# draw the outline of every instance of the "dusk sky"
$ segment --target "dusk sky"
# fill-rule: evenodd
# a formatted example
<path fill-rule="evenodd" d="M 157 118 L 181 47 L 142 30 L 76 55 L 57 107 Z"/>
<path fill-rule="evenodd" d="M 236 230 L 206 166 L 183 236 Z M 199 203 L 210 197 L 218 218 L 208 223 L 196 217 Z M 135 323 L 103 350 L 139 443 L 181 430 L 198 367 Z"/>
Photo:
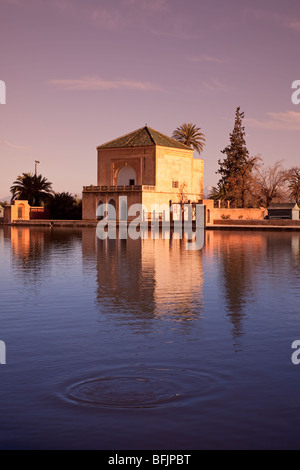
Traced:
<path fill-rule="evenodd" d="M 6 83 L 6 105 L 0 104 L 1 131 L 0 136 L 0 198 L 10 195 L 9 188 L 16 177 L 23 172 L 34 171 L 34 161 L 39 160 L 39 172 L 53 183 L 53 190 L 80 194 L 83 185 L 96 184 L 96 146 L 148 124 L 152 128 L 170 136 L 175 128 L 185 122 L 191 122 L 199 126 L 206 137 L 206 145 L 202 155 L 205 171 L 204 186 L 215 185 L 218 180 L 218 159 L 224 158 L 220 151 L 229 144 L 229 134 L 233 129 L 235 110 L 239 105 L 245 114 L 246 143 L 251 155 L 261 154 L 267 165 L 282 159 L 286 168 L 300 164 L 300 106 L 292 103 L 292 82 L 300 78 L 299 52 L 300 48 L 300 0 L 206 0 L 108 0 L 0 0 L 0 79 Z"/>

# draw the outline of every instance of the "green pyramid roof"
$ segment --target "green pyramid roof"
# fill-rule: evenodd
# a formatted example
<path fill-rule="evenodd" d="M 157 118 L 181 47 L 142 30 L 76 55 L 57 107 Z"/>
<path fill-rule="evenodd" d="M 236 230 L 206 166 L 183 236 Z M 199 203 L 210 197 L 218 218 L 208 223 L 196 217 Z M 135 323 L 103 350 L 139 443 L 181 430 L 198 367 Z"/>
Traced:
<path fill-rule="evenodd" d="M 161 133 L 148 127 L 149 126 L 145 126 L 141 128 L 97 147 L 97 149 L 114 148 L 134 147 L 151 146 L 156 146 L 154 145 L 176 148 L 186 150 L 192 150 L 191 148 Z"/>

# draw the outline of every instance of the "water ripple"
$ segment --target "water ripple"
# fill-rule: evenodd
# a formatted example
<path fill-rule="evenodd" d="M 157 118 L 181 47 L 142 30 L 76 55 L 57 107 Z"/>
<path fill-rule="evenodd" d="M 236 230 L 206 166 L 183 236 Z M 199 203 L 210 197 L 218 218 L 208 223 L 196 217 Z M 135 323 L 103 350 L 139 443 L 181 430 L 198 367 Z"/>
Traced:
<path fill-rule="evenodd" d="M 163 368 L 138 368 L 125 371 L 123 370 L 119 374 L 114 371 L 113 375 L 103 375 L 76 381 L 76 382 L 68 386 L 63 396 L 68 402 L 84 406 L 133 409 L 144 408 L 152 408 L 178 405 L 197 397 L 197 401 L 202 395 L 203 399 L 208 397 L 212 391 L 214 383 L 213 377 L 206 373 L 196 374 L 193 371 Z"/>

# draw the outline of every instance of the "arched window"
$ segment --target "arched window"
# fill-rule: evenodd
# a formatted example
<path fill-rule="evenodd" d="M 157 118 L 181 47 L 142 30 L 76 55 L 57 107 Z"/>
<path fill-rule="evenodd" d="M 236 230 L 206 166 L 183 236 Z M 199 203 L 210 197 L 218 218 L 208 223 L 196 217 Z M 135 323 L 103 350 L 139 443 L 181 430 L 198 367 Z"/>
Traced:
<path fill-rule="evenodd" d="M 116 203 L 115 199 L 111 198 L 108 202 L 107 210 L 108 212 L 107 216 L 109 220 L 116 220 Z"/>
<path fill-rule="evenodd" d="M 18 219 L 23 219 L 24 217 L 24 205 L 22 204 L 20 205 L 18 205 Z"/>
<path fill-rule="evenodd" d="M 136 185 L 137 183 L 136 173 L 134 169 L 130 166 L 124 166 L 118 171 L 117 178 L 117 185 L 120 186 Z"/>
<path fill-rule="evenodd" d="M 210 223 L 210 209 L 208 209 L 207 212 L 207 223 Z"/>
<path fill-rule="evenodd" d="M 104 218 L 103 207 L 103 202 L 102 200 L 98 200 L 97 202 L 97 206 L 96 213 L 97 220 L 102 220 Z"/>
<path fill-rule="evenodd" d="M 120 206 L 120 220 L 122 221 L 126 221 L 127 219 L 127 203 L 125 201 L 121 201 Z"/>

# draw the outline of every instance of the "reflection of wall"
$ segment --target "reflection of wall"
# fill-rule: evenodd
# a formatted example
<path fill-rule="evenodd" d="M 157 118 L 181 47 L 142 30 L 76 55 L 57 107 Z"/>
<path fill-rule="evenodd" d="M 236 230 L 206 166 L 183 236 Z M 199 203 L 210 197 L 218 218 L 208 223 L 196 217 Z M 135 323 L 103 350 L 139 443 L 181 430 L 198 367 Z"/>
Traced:
<path fill-rule="evenodd" d="M 74 232 L 72 229 L 31 227 L 13 226 L 4 226 L 4 236 L 5 240 L 9 240 L 11 244 L 11 252 L 14 260 L 27 276 L 31 271 L 37 275 L 39 270 L 43 270 L 49 257 L 59 257 L 59 250 L 64 250 L 66 246 L 71 245 L 74 239 L 81 238 L 81 231 Z"/>
<path fill-rule="evenodd" d="M 152 318 L 155 309 L 154 296 L 154 289 L 155 279 L 153 271 L 151 267 L 145 270 L 142 269 L 141 240 L 97 240 L 97 277 L 98 289 L 97 293 L 98 301 L 102 304 L 109 300 L 108 313 L 113 311 L 119 314 L 126 312 L 130 315 L 138 315 L 143 318 Z"/>
<path fill-rule="evenodd" d="M 299 260 L 300 256 L 300 235 L 293 235 L 292 238 L 292 251 L 294 258 Z"/>
<path fill-rule="evenodd" d="M 177 320 L 190 320 L 201 313 L 202 305 L 202 279 L 203 275 L 201 250 L 192 252 L 186 250 L 185 240 L 164 239 L 151 240 L 149 231 L 149 239 L 128 240 L 97 240 L 94 229 L 87 229 L 83 234 L 82 242 L 84 266 L 89 268 L 94 265 L 97 272 L 97 299 L 103 311 L 107 305 L 107 313 L 113 313 L 141 319 L 150 319 L 154 317 L 167 315 L 173 317 Z"/>
<path fill-rule="evenodd" d="M 181 319 L 192 319 L 193 316 L 201 313 L 202 303 L 203 270 L 202 261 L 202 250 L 197 250 L 193 252 L 186 250 L 186 240 L 174 239 L 170 238 L 165 240 L 161 239 L 157 240 L 144 240 L 142 247 L 142 265 L 144 272 L 151 266 L 155 276 L 155 290 L 154 295 L 156 306 L 157 314 L 161 315 L 168 314 L 172 315 L 177 313 Z"/>
<path fill-rule="evenodd" d="M 30 229 L 25 227 L 22 228 L 18 227 L 11 227 L 11 243 L 12 251 L 15 255 L 20 256 L 24 258 L 28 258 L 30 253 L 30 243 L 31 239 L 30 234 Z"/>

